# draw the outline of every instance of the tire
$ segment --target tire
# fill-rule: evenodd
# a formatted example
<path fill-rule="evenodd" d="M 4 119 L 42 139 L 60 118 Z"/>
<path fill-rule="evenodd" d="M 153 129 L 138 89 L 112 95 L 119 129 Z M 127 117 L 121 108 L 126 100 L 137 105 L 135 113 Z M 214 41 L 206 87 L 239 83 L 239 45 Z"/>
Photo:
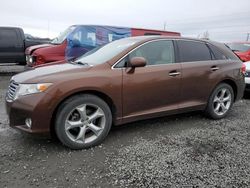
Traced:
<path fill-rule="evenodd" d="M 209 118 L 215 119 L 215 120 L 224 118 L 228 113 L 232 106 L 234 101 L 234 94 L 233 90 L 231 86 L 225 83 L 221 83 L 215 88 L 209 98 L 208 103 L 206 108 L 205 113 Z"/>
<path fill-rule="evenodd" d="M 64 145 L 72 149 L 86 149 L 97 145 L 101 143 L 105 139 L 109 132 L 112 124 L 112 116 L 111 111 L 107 103 L 98 97 L 93 95 L 86 94 L 82 94 L 70 98 L 61 104 L 58 109 L 55 121 L 55 131 L 58 138 Z"/>

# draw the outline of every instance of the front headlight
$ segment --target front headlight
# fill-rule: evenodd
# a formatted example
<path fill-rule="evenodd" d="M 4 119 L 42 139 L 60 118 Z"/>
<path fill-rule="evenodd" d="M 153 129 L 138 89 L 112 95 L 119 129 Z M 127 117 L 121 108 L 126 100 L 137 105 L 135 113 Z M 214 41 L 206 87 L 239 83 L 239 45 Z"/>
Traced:
<path fill-rule="evenodd" d="M 41 83 L 37 84 L 19 84 L 15 97 L 16 100 L 19 96 L 21 96 L 37 93 L 43 92 L 47 90 L 48 88 L 48 87 L 52 85 L 52 83 Z"/>
<path fill-rule="evenodd" d="M 35 63 L 34 62 L 34 57 L 31 55 L 26 55 L 26 62 L 30 63 L 31 64 Z"/>
<path fill-rule="evenodd" d="M 29 58 L 29 61 L 32 65 L 33 61 L 33 57 L 31 55 Z"/>

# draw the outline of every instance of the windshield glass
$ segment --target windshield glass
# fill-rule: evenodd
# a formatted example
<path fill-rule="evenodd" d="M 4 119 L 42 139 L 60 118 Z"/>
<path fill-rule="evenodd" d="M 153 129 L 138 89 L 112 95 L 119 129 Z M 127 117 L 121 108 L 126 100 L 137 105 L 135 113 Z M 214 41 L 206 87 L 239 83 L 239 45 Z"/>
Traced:
<path fill-rule="evenodd" d="M 105 62 L 111 59 L 126 49 L 130 47 L 136 43 L 139 39 L 138 37 L 137 41 L 135 38 L 124 38 L 126 39 L 121 39 L 107 44 L 99 48 L 96 48 L 91 51 L 88 53 L 75 60 L 75 61 L 79 61 L 83 63 L 87 63 L 93 65 L 100 64 Z"/>
<path fill-rule="evenodd" d="M 59 44 L 63 43 L 63 42 L 66 38 L 76 27 L 77 26 L 72 26 L 68 28 L 63 32 L 61 34 L 60 32 L 59 36 L 54 39 L 51 43 L 54 44 Z"/>
<path fill-rule="evenodd" d="M 228 43 L 230 44 L 226 44 L 234 51 L 245 52 L 249 50 L 250 50 L 250 43 Z"/>

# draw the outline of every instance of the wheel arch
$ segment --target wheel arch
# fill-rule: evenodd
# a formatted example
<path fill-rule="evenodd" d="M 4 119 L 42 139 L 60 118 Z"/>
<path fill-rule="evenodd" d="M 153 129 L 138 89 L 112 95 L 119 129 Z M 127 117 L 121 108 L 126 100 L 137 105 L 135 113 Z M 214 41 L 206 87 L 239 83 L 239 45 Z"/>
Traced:
<path fill-rule="evenodd" d="M 112 99 L 106 94 L 102 92 L 94 90 L 87 90 L 83 91 L 79 91 L 71 94 L 63 98 L 56 106 L 53 112 L 52 117 L 50 123 L 50 131 L 52 136 L 55 137 L 56 137 L 54 126 L 55 120 L 56 115 L 61 104 L 70 98 L 79 95 L 88 94 L 96 96 L 100 98 L 106 102 L 110 109 L 112 114 L 112 123 L 113 123 L 116 117 L 116 107 Z"/>
<path fill-rule="evenodd" d="M 234 83 L 236 82 L 231 79 L 225 79 L 223 80 L 222 80 L 217 84 L 215 88 L 220 84 L 223 83 L 225 83 L 231 86 L 233 90 L 234 94 L 234 103 L 237 98 L 238 90 L 236 83 Z"/>

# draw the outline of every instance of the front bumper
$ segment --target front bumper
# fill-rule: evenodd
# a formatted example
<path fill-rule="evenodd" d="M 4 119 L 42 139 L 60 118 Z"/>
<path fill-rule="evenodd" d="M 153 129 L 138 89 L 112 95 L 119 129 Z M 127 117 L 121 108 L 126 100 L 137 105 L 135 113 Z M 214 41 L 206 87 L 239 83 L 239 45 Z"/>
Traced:
<path fill-rule="evenodd" d="M 52 102 L 53 100 L 51 96 L 45 93 L 36 93 L 38 94 L 33 94 L 25 96 L 23 96 L 13 101 L 9 101 L 6 97 L 6 109 L 9 119 L 9 121 L 10 127 L 19 129 L 26 132 L 31 133 L 49 133 L 50 131 L 50 125 L 53 112 Z M 25 123 L 26 118 L 29 118 L 33 121 L 30 129 Z"/>

